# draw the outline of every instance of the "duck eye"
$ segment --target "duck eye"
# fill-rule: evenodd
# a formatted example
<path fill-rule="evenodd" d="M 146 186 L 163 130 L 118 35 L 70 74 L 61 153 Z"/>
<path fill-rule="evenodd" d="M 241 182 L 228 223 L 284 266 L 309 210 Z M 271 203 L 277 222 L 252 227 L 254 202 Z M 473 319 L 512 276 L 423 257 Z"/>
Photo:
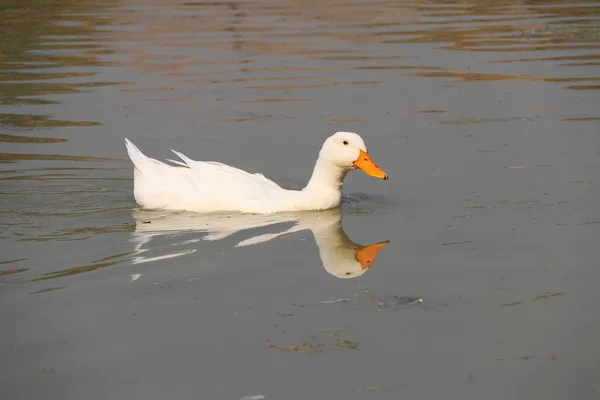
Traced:
<path fill-rule="evenodd" d="M 345 145 L 348 145 L 349 144 L 348 141 L 344 140 L 346 141 L 343 141 L 344 146 Z"/>

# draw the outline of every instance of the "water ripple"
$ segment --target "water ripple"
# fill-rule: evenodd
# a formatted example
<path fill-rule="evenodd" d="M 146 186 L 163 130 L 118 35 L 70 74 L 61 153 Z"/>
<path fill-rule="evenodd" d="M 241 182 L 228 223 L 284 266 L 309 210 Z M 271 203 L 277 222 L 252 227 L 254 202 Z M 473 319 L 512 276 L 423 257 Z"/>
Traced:
<path fill-rule="evenodd" d="M 202 128 L 202 140 L 218 141 L 225 137 L 245 138 L 313 120 L 325 128 L 372 125 L 377 132 L 383 116 L 393 113 L 447 128 L 543 119 L 578 125 L 598 122 L 598 112 L 589 103 L 589 96 L 600 90 L 600 8 L 597 2 L 518 1 L 453 3 L 436 1 L 333 1 L 316 4 L 309 0 L 263 1 L 203 1 L 113 0 L 74 2 L 37 1 L 34 13 L 27 1 L 5 0 L 0 23 L 0 172 L 2 204 L 0 211 L 3 244 L 18 252 L 1 260 L 12 265 L 4 274 L 16 277 L 29 274 L 31 245 L 75 241 L 96 241 L 104 245 L 102 237 L 130 232 L 133 224 L 125 218 L 135 205 L 131 192 L 131 172 L 122 148 L 122 137 L 131 133 L 177 140 Z M 469 105 L 473 110 L 460 109 L 445 89 L 502 91 L 512 82 L 572 100 L 576 110 L 534 105 L 506 115 L 479 109 L 478 99 Z M 122 258 L 106 255 L 83 260 L 68 268 L 47 267 L 54 271 L 43 277 L 56 277 L 116 264 Z M 370 115 L 357 115 L 355 103 L 348 111 L 335 111 L 330 105 L 351 97 L 362 106 L 362 92 L 367 100 L 392 91 Z M 380 209 L 373 197 L 352 195 L 345 198 L 345 206 L 367 203 L 366 210 Z M 430 97 L 447 96 L 446 103 L 420 104 L 425 86 L 436 93 Z"/>

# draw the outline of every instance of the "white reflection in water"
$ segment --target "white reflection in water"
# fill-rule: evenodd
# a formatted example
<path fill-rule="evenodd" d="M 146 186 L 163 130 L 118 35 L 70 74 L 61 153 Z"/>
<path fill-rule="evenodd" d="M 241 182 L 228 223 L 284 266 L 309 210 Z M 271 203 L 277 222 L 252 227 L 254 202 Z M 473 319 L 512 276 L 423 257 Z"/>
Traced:
<path fill-rule="evenodd" d="M 342 215 L 339 209 L 316 212 L 285 213 L 266 215 L 244 214 L 205 214 L 177 213 L 162 211 L 135 210 L 133 214 L 137 227 L 132 234 L 132 241 L 135 245 L 133 263 L 137 264 L 191 254 L 197 250 L 192 248 L 151 257 L 143 253 L 153 250 L 152 240 L 156 238 L 169 238 L 173 245 L 186 246 L 203 240 L 212 241 L 221 240 L 241 231 L 285 223 L 293 223 L 292 227 L 281 232 L 256 235 L 236 243 L 236 247 L 255 245 L 275 239 L 280 236 L 308 229 L 313 233 L 323 266 L 328 273 L 339 278 L 352 278 L 360 276 L 366 272 L 376 259 L 379 250 L 387 245 L 389 241 L 380 242 L 365 246 L 352 242 L 345 233 L 342 227 Z M 193 232 L 204 233 L 200 238 L 190 240 L 188 234 Z"/>

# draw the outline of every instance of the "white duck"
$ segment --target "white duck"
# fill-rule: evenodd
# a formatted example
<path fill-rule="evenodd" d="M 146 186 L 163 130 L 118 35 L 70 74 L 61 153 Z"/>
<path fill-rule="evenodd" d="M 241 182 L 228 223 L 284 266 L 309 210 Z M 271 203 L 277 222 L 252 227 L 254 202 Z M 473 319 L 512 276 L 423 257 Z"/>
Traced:
<path fill-rule="evenodd" d="M 323 210 L 339 206 L 344 176 L 351 170 L 358 168 L 371 176 L 382 179 L 388 179 L 388 175 L 373 163 L 363 140 L 358 134 L 350 132 L 338 132 L 326 140 L 320 152 L 311 178 L 306 187 L 300 191 L 283 189 L 279 185 L 260 174 L 254 174 L 217 162 L 209 162 L 195 161 L 176 151 L 172 150 L 184 162 L 169 160 L 178 166 L 172 166 L 146 156 L 129 140 L 125 139 L 128 154 L 134 165 L 134 195 L 137 202 L 143 207 L 152 209 L 181 210 L 204 213 L 230 211 L 263 214 L 288 211 Z"/>

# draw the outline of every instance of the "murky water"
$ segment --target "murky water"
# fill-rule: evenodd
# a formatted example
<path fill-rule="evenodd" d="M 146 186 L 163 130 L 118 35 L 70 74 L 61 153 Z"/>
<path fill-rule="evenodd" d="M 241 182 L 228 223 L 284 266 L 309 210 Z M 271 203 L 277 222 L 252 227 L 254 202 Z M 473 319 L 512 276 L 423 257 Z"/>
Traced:
<path fill-rule="evenodd" d="M 452 398 L 595 399 L 600 391 L 599 313 L 600 135 L 600 3 L 582 1 L 432 2 L 258 1 L 228 2 L 132 0 L 5 2 L 0 7 L 0 223 L 2 227 L 0 265 L 0 394 L 7 399 L 155 398 L 256 399 Z M 138 210 L 132 196 L 132 172 L 122 139 L 126 135 L 152 157 L 167 158 L 172 147 L 194 158 L 217 160 L 262 173 L 288 187 L 301 187 L 308 178 L 324 138 L 340 129 L 361 132 L 373 157 L 392 177 L 383 183 L 355 171 L 346 179 L 343 209 L 325 212 L 258 216 L 206 216 Z"/>

